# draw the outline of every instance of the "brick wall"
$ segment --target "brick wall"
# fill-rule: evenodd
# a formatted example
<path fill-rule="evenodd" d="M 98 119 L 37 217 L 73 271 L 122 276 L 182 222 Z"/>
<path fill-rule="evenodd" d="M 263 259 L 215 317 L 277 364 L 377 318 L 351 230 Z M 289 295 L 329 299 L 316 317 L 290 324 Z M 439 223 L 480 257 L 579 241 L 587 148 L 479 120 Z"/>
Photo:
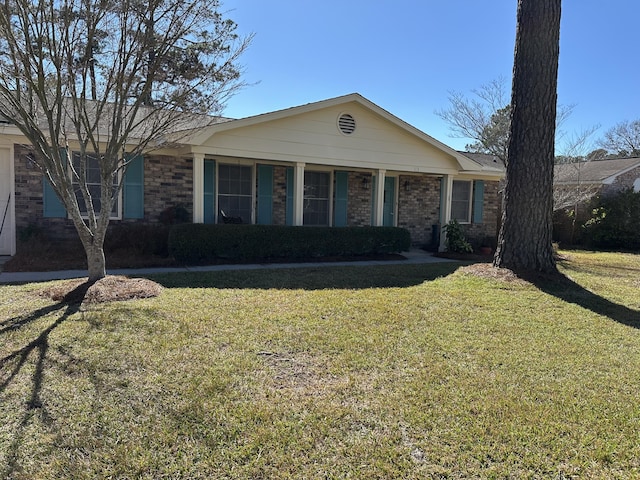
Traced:
<path fill-rule="evenodd" d="M 192 198 L 192 160 L 165 156 L 145 156 L 144 189 L 144 218 L 139 220 L 121 220 L 125 222 L 157 222 L 162 210 L 181 203 L 191 214 L 193 205 Z M 41 172 L 29 159 L 30 150 L 25 146 L 15 145 L 15 197 L 16 227 L 18 232 L 30 226 L 41 227 L 50 238 L 59 239 L 77 238 L 77 233 L 71 220 L 64 218 L 43 218 L 43 185 Z M 122 222 L 117 220 L 112 220 L 112 225 Z"/>
<path fill-rule="evenodd" d="M 159 216 L 164 209 L 177 205 L 183 205 L 189 212 L 189 218 L 192 218 L 193 206 L 193 162 L 191 158 L 184 158 L 154 155 L 147 155 L 144 159 L 145 166 L 144 177 L 144 222 L 158 222 Z"/>
<path fill-rule="evenodd" d="M 348 179 L 347 216 L 347 226 L 371 226 L 372 204 L 371 206 L 372 196 L 372 175 L 369 173 L 349 172 Z"/>
<path fill-rule="evenodd" d="M 432 226 L 439 223 L 440 179 L 435 177 L 400 175 L 398 183 L 398 226 L 408 229 L 411 234 L 412 244 L 417 245 L 429 245 L 432 241 Z"/>
<path fill-rule="evenodd" d="M 272 197 L 273 204 L 272 223 L 275 225 L 286 225 L 286 167 L 279 166 L 275 166 L 273 170 L 273 199 Z"/>
<path fill-rule="evenodd" d="M 20 145 L 14 145 L 15 159 L 15 206 L 16 228 L 19 243 L 20 232 L 29 227 L 37 227 L 43 230 L 49 237 L 63 239 L 78 237 L 75 228 L 70 220 L 63 218 L 43 218 L 43 176 L 40 170 L 30 159 L 31 148 Z"/>

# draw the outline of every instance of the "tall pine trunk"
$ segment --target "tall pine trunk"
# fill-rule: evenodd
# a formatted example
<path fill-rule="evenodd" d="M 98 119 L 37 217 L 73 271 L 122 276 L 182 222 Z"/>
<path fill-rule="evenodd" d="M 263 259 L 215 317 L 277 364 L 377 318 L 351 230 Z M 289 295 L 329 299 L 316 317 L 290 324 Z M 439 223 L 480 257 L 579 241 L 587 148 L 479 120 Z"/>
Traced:
<path fill-rule="evenodd" d="M 508 268 L 518 272 L 534 271 L 557 272 L 552 245 L 553 180 L 557 94 L 557 82 L 561 0 L 519 0 L 512 90 L 510 139 L 508 149 L 502 220 L 494 266 Z"/>

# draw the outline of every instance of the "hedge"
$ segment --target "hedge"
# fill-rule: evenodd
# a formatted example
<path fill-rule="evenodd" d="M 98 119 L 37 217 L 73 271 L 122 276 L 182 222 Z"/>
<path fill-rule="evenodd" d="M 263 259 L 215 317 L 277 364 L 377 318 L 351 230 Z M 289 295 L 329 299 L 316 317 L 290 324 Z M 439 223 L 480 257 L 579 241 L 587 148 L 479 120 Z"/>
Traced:
<path fill-rule="evenodd" d="M 626 189 L 616 194 L 600 198 L 593 211 L 592 217 L 585 225 L 584 235 L 588 246 L 604 249 L 640 251 L 640 192 L 635 192 L 631 189 Z"/>
<path fill-rule="evenodd" d="M 177 261 L 191 264 L 214 261 L 221 259 L 232 259 L 245 261 L 284 258 L 297 259 L 332 256 L 350 256 L 392 253 L 408 250 L 410 246 L 410 235 L 407 229 L 392 227 L 322 227 L 247 225 L 224 225 L 183 224 L 173 226 L 169 234 L 169 252 Z"/>

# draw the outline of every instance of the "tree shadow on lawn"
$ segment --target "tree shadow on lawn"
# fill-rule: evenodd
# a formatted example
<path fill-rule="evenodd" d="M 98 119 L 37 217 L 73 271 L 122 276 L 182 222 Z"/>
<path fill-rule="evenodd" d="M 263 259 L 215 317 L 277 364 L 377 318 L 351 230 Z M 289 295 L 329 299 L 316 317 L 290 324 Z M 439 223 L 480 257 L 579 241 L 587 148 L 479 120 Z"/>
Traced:
<path fill-rule="evenodd" d="M 467 263 L 457 262 L 444 262 L 442 263 L 397 265 L 313 267 L 254 270 L 236 270 L 163 274 L 148 276 L 153 280 L 168 288 L 267 289 L 302 289 L 306 290 L 337 289 L 402 288 L 419 285 L 425 282 L 448 276 Z"/>
<path fill-rule="evenodd" d="M 640 328 L 640 311 L 628 307 L 611 301 L 589 290 L 562 274 L 549 275 L 539 274 L 523 274 L 519 277 L 528 281 L 542 291 L 548 294 L 556 297 L 566 302 L 575 304 L 599 315 L 605 316 L 619 323 L 635 328 Z"/>
<path fill-rule="evenodd" d="M 5 465 L 0 465 L 0 478 L 11 478 L 18 468 L 18 453 L 24 440 L 25 433 L 33 416 L 40 416 L 45 423 L 52 423 L 47 411 L 40 397 L 42 387 L 44 367 L 49 347 L 49 335 L 68 318 L 79 311 L 82 300 L 91 283 L 85 282 L 70 293 L 59 303 L 36 310 L 29 314 L 15 317 L 0 322 L 0 342 L 3 334 L 18 330 L 40 319 L 56 312 L 62 311 L 61 316 L 43 330 L 32 340 L 25 345 L 0 358 L 0 394 L 1 396 L 18 376 L 23 368 L 28 362 L 30 356 L 35 352 L 35 367 L 31 380 L 30 390 L 28 397 L 24 403 L 25 409 L 19 422 L 12 441 L 5 453 Z"/>

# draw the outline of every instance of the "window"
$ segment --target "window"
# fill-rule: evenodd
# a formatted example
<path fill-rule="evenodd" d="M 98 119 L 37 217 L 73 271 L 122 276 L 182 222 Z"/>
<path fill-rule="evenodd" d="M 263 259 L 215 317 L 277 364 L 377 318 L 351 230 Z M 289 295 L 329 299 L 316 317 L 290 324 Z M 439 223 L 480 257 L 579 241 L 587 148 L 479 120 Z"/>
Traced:
<path fill-rule="evenodd" d="M 101 211 L 101 175 L 99 163 L 99 159 L 94 155 L 87 154 L 86 159 L 85 178 L 87 187 L 93 203 L 94 211 L 97 213 Z M 76 178 L 73 179 L 74 190 L 78 203 L 79 208 L 82 215 L 87 215 L 87 208 L 78 182 Z M 73 152 L 73 164 L 74 168 L 78 174 L 80 173 L 81 159 L 80 153 Z M 111 214 L 111 218 L 119 218 L 119 209 L 120 201 L 119 196 L 116 196 Z M 113 182 L 113 186 L 114 192 L 118 185 L 118 177 L 114 175 Z"/>
<path fill-rule="evenodd" d="M 457 181 L 453 180 L 451 212 L 451 219 L 463 223 L 470 223 L 471 219 L 471 201 L 472 181 Z"/>
<path fill-rule="evenodd" d="M 221 164 L 218 168 L 218 195 L 219 223 L 223 223 L 222 216 L 223 211 L 225 217 L 231 217 L 240 218 L 243 223 L 252 224 L 252 196 L 253 192 L 252 183 L 252 166 L 228 165 Z"/>
<path fill-rule="evenodd" d="M 305 171 L 304 178 L 304 198 L 303 221 L 303 225 L 308 225 L 329 226 L 329 221 L 330 177 L 330 173 L 326 172 L 321 172 Z"/>

